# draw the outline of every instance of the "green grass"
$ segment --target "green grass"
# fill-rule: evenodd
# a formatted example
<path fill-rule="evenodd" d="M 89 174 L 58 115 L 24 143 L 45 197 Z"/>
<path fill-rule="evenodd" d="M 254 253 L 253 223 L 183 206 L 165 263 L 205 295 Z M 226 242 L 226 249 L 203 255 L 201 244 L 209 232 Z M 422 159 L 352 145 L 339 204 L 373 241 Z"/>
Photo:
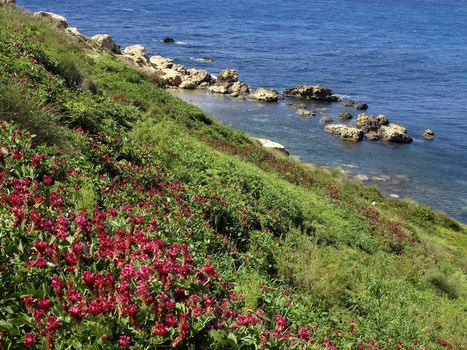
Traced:
<path fill-rule="evenodd" d="M 300 303 L 295 310 L 296 319 L 354 317 L 361 321 L 368 337 L 418 338 L 430 343 L 436 337 L 450 339 L 460 348 L 467 346 L 464 327 L 467 283 L 465 272 L 467 245 L 466 226 L 441 213 L 437 213 L 412 201 L 397 201 L 385 198 L 374 188 L 348 181 L 334 171 L 315 168 L 263 150 L 242 133 L 224 126 L 198 109 L 173 96 L 132 68 L 122 63 L 110 54 L 94 51 L 84 39 L 76 39 L 49 27 L 45 23 L 9 6 L 0 6 L 0 119 L 12 120 L 35 135 L 37 144 L 56 144 L 77 157 L 86 157 L 79 139 L 69 131 L 79 127 L 94 135 L 118 130 L 125 140 L 121 158 L 139 162 L 148 161 L 139 157 L 145 149 L 154 150 L 163 169 L 181 182 L 202 191 L 214 191 L 228 202 L 243 208 L 253 225 L 250 229 L 241 228 L 242 216 L 230 206 L 212 208 L 210 213 L 218 231 L 232 239 L 238 247 L 243 260 L 242 264 L 217 256 L 219 263 L 232 264 L 224 268 L 237 282 L 236 289 L 244 294 L 247 307 L 261 307 L 260 290 L 262 284 L 277 285 L 294 291 Z M 99 196 L 90 181 L 75 193 L 76 209 L 90 209 Z"/>

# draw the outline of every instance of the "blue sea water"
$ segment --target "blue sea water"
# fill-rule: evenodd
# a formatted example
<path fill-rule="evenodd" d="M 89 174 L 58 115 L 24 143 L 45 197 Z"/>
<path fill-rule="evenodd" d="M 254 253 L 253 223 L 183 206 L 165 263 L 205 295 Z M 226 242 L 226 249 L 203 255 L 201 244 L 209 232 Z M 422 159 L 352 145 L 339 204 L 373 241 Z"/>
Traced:
<path fill-rule="evenodd" d="M 219 1 L 102 0 L 98 1 L 18 0 L 18 5 L 30 10 L 46 10 L 62 14 L 84 34 L 110 33 L 121 46 L 139 43 L 146 47 L 148 53 L 172 57 L 179 63 L 207 69 L 214 74 L 226 67 L 238 69 L 241 79 L 251 86 L 263 86 L 281 89 L 301 83 L 324 84 L 339 94 L 370 104 L 367 113 L 388 115 L 391 121 L 405 125 L 416 140 L 410 145 L 391 145 L 381 142 L 344 143 L 322 131 L 319 115 L 335 116 L 343 108 L 338 104 L 309 104 L 320 112 L 316 118 L 303 119 L 295 115 L 295 111 L 287 108 L 284 103 L 265 105 L 202 93 L 178 93 L 181 97 L 196 104 L 219 119 L 251 134 L 280 142 L 304 161 L 324 165 L 348 165 L 347 170 L 353 174 L 360 173 L 381 178 L 368 182 L 377 184 L 385 192 L 412 198 L 467 222 L 467 1 L 451 0 L 311 0 L 281 1 L 277 0 Z M 426 141 L 420 135 L 428 127 L 437 133 L 434 141 Z M 170 46 L 159 41 L 166 36 L 174 37 L 178 42 Z M 216 60 L 210 63 L 199 61 L 202 56 L 213 56 Z"/>

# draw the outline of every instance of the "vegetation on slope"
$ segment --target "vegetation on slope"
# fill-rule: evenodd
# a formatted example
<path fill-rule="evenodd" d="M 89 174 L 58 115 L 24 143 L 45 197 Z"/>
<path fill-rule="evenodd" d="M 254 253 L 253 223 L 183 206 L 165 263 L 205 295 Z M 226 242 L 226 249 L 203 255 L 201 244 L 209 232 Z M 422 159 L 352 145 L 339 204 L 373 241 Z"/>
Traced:
<path fill-rule="evenodd" d="M 338 349 L 465 348 L 465 276 L 466 226 L 410 201 L 395 201 L 384 198 L 378 191 L 344 179 L 335 172 L 305 166 L 283 156 L 265 151 L 240 132 L 227 128 L 194 107 L 179 100 L 109 54 L 93 50 L 86 40 L 74 38 L 10 6 L 0 6 L 0 177 L 0 348 L 112 349 L 116 347 L 142 349 L 161 347 L 196 348 L 311 348 Z"/>

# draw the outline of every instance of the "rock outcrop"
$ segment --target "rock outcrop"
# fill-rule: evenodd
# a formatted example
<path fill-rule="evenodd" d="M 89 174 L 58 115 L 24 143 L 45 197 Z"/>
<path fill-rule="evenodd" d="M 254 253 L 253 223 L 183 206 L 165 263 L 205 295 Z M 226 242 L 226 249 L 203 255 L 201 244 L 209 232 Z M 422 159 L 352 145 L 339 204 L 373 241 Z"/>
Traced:
<path fill-rule="evenodd" d="M 270 140 L 259 138 L 252 138 L 257 141 L 261 144 L 261 146 L 267 149 L 279 150 L 287 155 L 289 155 L 289 153 L 286 148 L 282 145 L 276 142 Z"/>
<path fill-rule="evenodd" d="M 343 106 L 348 107 L 354 108 L 358 110 L 364 110 L 368 109 L 368 105 L 366 103 L 356 102 L 352 100 L 348 100 L 343 103 Z"/>
<path fill-rule="evenodd" d="M 254 92 L 249 95 L 250 98 L 261 102 L 276 102 L 279 100 L 280 96 L 278 92 L 276 90 L 263 88 L 257 88 Z"/>
<path fill-rule="evenodd" d="M 341 139 L 356 142 L 361 141 L 363 137 L 363 131 L 352 125 L 340 124 L 332 124 L 324 126 L 324 131 L 340 137 Z"/>
<path fill-rule="evenodd" d="M 353 118 L 353 117 L 349 112 L 345 111 L 341 112 L 338 116 L 339 119 L 344 120 L 349 120 Z"/>
<path fill-rule="evenodd" d="M 425 139 L 432 140 L 434 138 L 435 134 L 431 129 L 426 129 L 423 133 L 422 135 Z"/>
<path fill-rule="evenodd" d="M 43 18 L 50 22 L 56 27 L 60 29 L 65 29 L 68 27 L 68 23 L 66 18 L 60 15 L 51 12 L 39 11 L 40 12 L 35 12 L 33 15 L 34 17 Z"/>
<path fill-rule="evenodd" d="M 122 52 L 123 55 L 133 61 L 136 65 L 141 67 L 144 66 L 151 66 L 149 58 L 146 54 L 145 49 L 143 46 L 139 45 L 133 45 L 124 49 Z"/>
<path fill-rule="evenodd" d="M 331 102 L 340 101 L 340 98 L 334 95 L 331 89 L 318 85 L 300 85 L 293 88 L 288 89 L 284 90 L 284 95 L 287 96 L 312 100 Z"/>
<path fill-rule="evenodd" d="M 209 91 L 213 93 L 224 94 L 229 94 L 230 92 L 228 87 L 221 85 L 213 85 L 208 88 L 208 92 Z"/>
<path fill-rule="evenodd" d="M 382 139 L 390 142 L 399 143 L 409 143 L 413 141 L 412 137 L 411 136 L 407 134 L 407 129 L 399 125 L 395 124 L 390 124 L 388 125 L 383 125 L 379 130 L 379 135 Z"/>
<path fill-rule="evenodd" d="M 80 36 L 82 35 L 78 30 L 76 27 L 69 27 L 65 29 L 67 30 L 66 31 L 70 34 L 76 36 Z"/>
<path fill-rule="evenodd" d="M 96 45 L 99 49 L 106 50 L 116 54 L 120 54 L 121 53 L 119 48 L 113 40 L 111 36 L 108 34 L 98 34 L 93 36 L 92 35 L 91 39 Z"/>
<path fill-rule="evenodd" d="M 238 81 L 239 79 L 237 70 L 233 69 L 225 69 L 218 73 L 217 79 L 218 83 L 223 83 L 221 82 L 230 83 L 234 84 L 233 83 Z"/>

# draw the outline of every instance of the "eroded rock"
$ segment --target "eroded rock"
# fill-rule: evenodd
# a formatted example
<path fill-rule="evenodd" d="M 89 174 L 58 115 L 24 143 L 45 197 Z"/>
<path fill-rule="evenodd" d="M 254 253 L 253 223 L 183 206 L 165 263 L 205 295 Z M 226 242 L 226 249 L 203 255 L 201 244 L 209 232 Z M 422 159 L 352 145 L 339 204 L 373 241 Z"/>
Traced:
<path fill-rule="evenodd" d="M 318 85 L 298 85 L 296 87 L 284 90 L 284 95 L 297 98 L 330 102 L 340 101 L 340 98 L 334 95 L 332 90 L 328 88 Z"/>
<path fill-rule="evenodd" d="M 391 124 L 387 125 L 383 125 L 379 130 L 379 135 L 382 139 L 390 142 L 399 143 L 409 143 L 413 141 L 412 137 L 407 133 L 407 129 L 399 125 L 395 124 Z"/>
<path fill-rule="evenodd" d="M 276 102 L 279 100 L 280 96 L 278 92 L 276 90 L 263 88 L 259 88 L 249 95 L 250 98 L 261 102 Z"/>
<path fill-rule="evenodd" d="M 349 120 L 353 118 L 353 117 L 348 111 L 344 111 L 342 112 L 338 115 L 338 117 L 339 119 L 344 120 Z"/>
<path fill-rule="evenodd" d="M 108 34 L 98 34 L 91 37 L 91 40 L 96 44 L 99 49 L 106 50 L 114 53 L 119 54 L 121 53 L 119 48 L 113 40 L 111 36 Z"/>
<path fill-rule="evenodd" d="M 304 109 L 299 109 L 298 108 L 297 113 L 299 116 L 307 117 L 311 117 L 316 115 L 317 114 L 313 111 L 311 111 Z"/>
<path fill-rule="evenodd" d="M 363 131 L 352 125 L 342 124 L 332 124 L 324 126 L 324 131 L 330 133 L 339 137 L 344 140 L 347 140 L 355 142 L 361 141 L 363 137 Z"/>
<path fill-rule="evenodd" d="M 320 119 L 320 123 L 324 124 L 328 124 L 332 122 L 333 122 L 333 118 L 327 117 L 323 117 Z"/>
<path fill-rule="evenodd" d="M 422 135 L 425 139 L 432 140 L 434 138 L 435 134 L 431 129 L 426 129 L 423 133 Z"/>
<path fill-rule="evenodd" d="M 343 103 L 343 106 L 348 107 L 354 108 L 358 110 L 364 110 L 368 109 L 368 105 L 365 103 L 360 102 L 356 102 L 352 100 L 348 100 Z"/>

